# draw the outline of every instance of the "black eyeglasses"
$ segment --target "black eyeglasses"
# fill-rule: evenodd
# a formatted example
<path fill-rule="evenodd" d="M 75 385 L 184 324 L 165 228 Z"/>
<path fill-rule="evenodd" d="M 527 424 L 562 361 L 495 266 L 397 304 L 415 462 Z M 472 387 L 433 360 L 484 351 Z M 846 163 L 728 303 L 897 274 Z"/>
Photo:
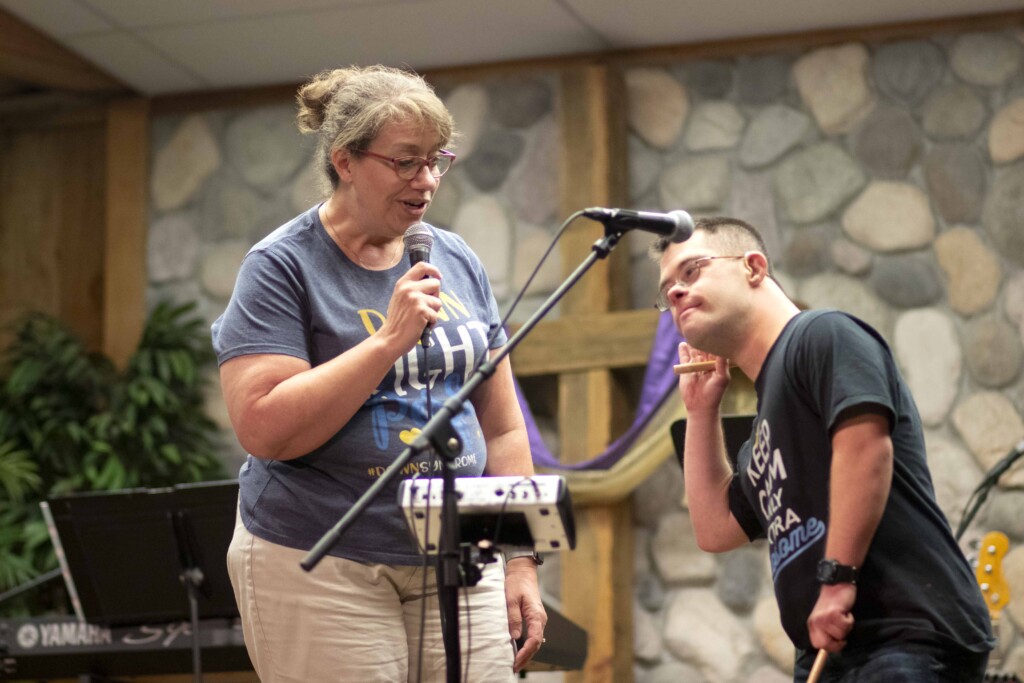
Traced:
<path fill-rule="evenodd" d="M 440 150 L 437 155 L 427 158 L 415 156 L 390 157 L 365 150 L 360 150 L 356 153 L 377 158 L 390 163 L 398 176 L 405 180 L 411 180 L 419 174 L 421 168 L 426 167 L 434 178 L 439 178 L 447 172 L 456 159 L 456 154 L 446 150 Z"/>
<path fill-rule="evenodd" d="M 746 255 L 736 256 L 705 256 L 686 261 L 680 265 L 674 278 L 663 284 L 657 296 L 655 307 L 660 311 L 664 312 L 671 308 L 671 303 L 669 299 L 669 292 L 677 286 L 691 287 L 698 279 L 702 268 L 712 261 L 720 259 L 725 260 L 743 259 Z"/>

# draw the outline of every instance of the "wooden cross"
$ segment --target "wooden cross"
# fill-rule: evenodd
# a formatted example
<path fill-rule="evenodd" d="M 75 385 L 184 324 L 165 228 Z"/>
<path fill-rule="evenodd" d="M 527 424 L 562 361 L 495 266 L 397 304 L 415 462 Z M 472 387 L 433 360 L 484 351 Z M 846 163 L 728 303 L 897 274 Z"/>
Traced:
<path fill-rule="evenodd" d="M 541 323 L 513 354 L 513 368 L 519 377 L 548 374 L 558 374 L 558 422 L 560 426 L 560 460 L 565 463 L 582 462 L 603 450 L 617 434 L 616 425 L 629 424 L 623 418 L 629 407 L 616 389 L 612 368 L 645 366 L 658 321 L 655 309 L 612 311 L 630 306 L 625 297 L 629 281 L 629 255 L 623 250 L 596 264 L 562 301 L 560 319 Z M 577 549 L 562 558 L 561 600 L 564 614 L 588 630 L 588 658 L 583 671 L 566 674 L 566 683 L 628 682 L 633 680 L 633 632 L 632 609 L 634 546 L 630 500 L 576 507 Z M 626 191 L 626 140 L 623 86 L 618 75 L 605 66 L 595 65 L 566 70 L 562 75 L 559 117 L 562 142 L 560 175 L 561 213 L 566 216 L 587 206 L 624 206 Z M 576 268 L 603 233 L 602 225 L 581 221 L 568 231 L 562 245 L 563 271 L 567 274 Z"/>

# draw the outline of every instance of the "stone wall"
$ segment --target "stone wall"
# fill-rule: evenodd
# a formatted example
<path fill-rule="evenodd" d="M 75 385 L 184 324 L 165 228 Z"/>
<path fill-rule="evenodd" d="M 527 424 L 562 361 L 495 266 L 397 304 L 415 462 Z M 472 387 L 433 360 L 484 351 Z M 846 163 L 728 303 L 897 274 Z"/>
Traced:
<path fill-rule="evenodd" d="M 880 44 L 851 43 L 808 51 L 635 68 L 625 74 L 630 100 L 630 177 L 634 207 L 653 210 L 684 208 L 696 214 L 726 214 L 743 218 L 762 229 L 786 291 L 811 307 L 837 307 L 854 313 L 877 327 L 889 341 L 915 397 L 926 429 L 930 463 L 940 504 L 954 526 L 981 475 L 1024 437 L 1024 375 L 1021 371 L 1024 310 L 1024 54 L 1019 33 L 940 35 L 930 40 Z M 785 681 L 792 670 L 792 649 L 778 624 L 765 548 L 757 547 L 715 557 L 696 548 L 684 502 L 678 464 L 672 460 L 634 494 L 638 544 L 635 606 L 637 681 L 653 683 Z M 1007 473 L 964 539 L 977 538 L 981 530 L 996 529 L 1010 534 L 1012 549 L 1004 564 L 1015 593 L 1001 632 L 1004 665 L 1024 675 L 1024 670 L 1024 506 L 1024 464 Z M 654 300 L 656 271 L 638 247 L 634 256 L 637 300 Z"/>
<path fill-rule="evenodd" d="M 625 75 L 630 101 L 630 189 L 634 208 L 734 214 L 762 228 L 786 291 L 807 305 L 842 307 L 875 325 L 891 343 L 920 407 L 940 505 L 954 524 L 980 476 L 1024 436 L 1024 350 L 1024 51 L 1019 34 L 994 32 L 901 43 L 847 44 L 828 48 L 630 69 Z M 322 197 L 309 160 L 313 142 L 296 134 L 291 105 L 158 118 L 154 123 L 149 250 L 149 299 L 198 300 L 202 315 L 211 322 L 226 306 L 242 256 L 253 243 Z M 763 546 L 716 557 L 700 552 L 692 537 L 677 463 L 668 461 L 634 496 L 637 529 L 635 603 L 637 680 L 652 683 L 784 681 L 791 666 L 792 649 L 778 625 Z M 488 268 L 503 312 L 550 241 L 557 227 L 557 77 L 551 74 L 437 85 L 461 131 L 456 164 L 445 179 L 427 219 L 464 236 Z M 1015 592 L 1001 638 L 1007 666 L 1024 669 L 1024 534 L 1024 466 L 1006 476 L 967 535 L 976 537 L 981 529 L 1003 529 L 1016 544 L 1005 562 Z M 651 305 L 658 276 L 645 254 L 648 239 L 628 239 L 634 265 L 633 300 L 637 308 Z M 523 318 L 561 281 L 557 250 L 518 310 Z M 232 468 L 242 459 L 216 388 L 208 405 L 224 428 Z M 555 557 L 542 568 L 545 591 L 558 594 L 558 563 Z"/>

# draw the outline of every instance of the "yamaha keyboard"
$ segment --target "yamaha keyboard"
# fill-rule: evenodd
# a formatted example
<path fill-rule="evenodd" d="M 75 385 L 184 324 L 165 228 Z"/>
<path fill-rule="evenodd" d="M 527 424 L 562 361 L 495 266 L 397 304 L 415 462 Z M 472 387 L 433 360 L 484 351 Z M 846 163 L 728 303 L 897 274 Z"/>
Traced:
<path fill-rule="evenodd" d="M 192 673 L 192 630 L 189 622 L 114 627 L 91 624 L 69 618 L 0 619 L 0 680 L 74 677 L 88 674 L 111 676 Z M 207 619 L 200 623 L 199 634 L 203 672 L 252 671 L 245 647 L 240 625 L 236 619 Z"/>
<path fill-rule="evenodd" d="M 203 672 L 251 672 L 224 560 L 234 526 L 238 489 L 237 481 L 178 486 L 171 489 L 143 489 L 100 494 L 78 494 L 50 500 L 47 507 L 52 511 L 51 533 L 68 561 L 62 566 L 66 583 L 79 595 L 83 621 L 75 617 L 0 619 L 0 680 L 72 678 L 91 674 L 102 678 L 192 673 L 193 638 L 185 593 L 179 578 L 181 547 L 186 547 L 203 571 L 210 594 L 199 601 L 199 643 Z M 521 526 L 528 518 L 538 523 L 550 516 L 560 517 L 556 529 L 563 529 L 565 514 L 571 530 L 571 511 L 566 490 L 556 477 L 534 477 L 536 484 L 513 477 L 500 498 L 492 491 L 465 496 L 467 502 L 485 497 L 502 519 L 501 536 L 514 529 L 522 546 L 539 540 L 539 549 L 554 549 L 552 540 L 571 546 L 574 540 L 551 531 L 535 532 Z M 545 645 L 528 668 L 532 670 L 581 670 L 586 657 L 586 632 L 545 603 L 549 618 Z M 423 490 L 423 501 L 431 515 L 441 507 L 433 508 L 434 487 Z M 179 534 L 170 522 L 181 519 L 184 533 Z M 501 478 L 485 478 L 499 484 Z"/>
<path fill-rule="evenodd" d="M 80 622 L 72 618 L 0 619 L 0 680 L 71 678 L 88 675 L 107 677 L 176 674 L 192 674 L 192 635 L 190 622 L 111 627 Z M 585 631 L 545 602 L 549 619 L 545 631 L 546 643 L 526 669 L 532 671 L 581 670 L 587 655 L 587 636 Z M 245 648 L 240 624 L 237 619 L 207 619 L 200 622 L 200 637 L 203 673 L 234 672 L 249 672 L 253 670 Z"/>

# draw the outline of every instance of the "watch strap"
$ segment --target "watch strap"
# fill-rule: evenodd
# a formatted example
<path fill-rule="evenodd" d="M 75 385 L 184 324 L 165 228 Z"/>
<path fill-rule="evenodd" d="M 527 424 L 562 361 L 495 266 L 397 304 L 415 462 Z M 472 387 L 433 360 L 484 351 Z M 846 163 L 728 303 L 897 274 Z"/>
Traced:
<path fill-rule="evenodd" d="M 859 574 L 859 570 L 856 566 L 840 564 L 836 559 L 824 559 L 819 562 L 818 567 L 817 577 L 820 582 L 827 585 L 832 585 L 840 583 L 845 583 L 856 584 Z"/>
<path fill-rule="evenodd" d="M 532 559 L 537 566 L 543 565 L 544 561 L 543 557 L 535 551 L 529 550 L 511 550 L 504 552 L 506 562 L 513 559 L 517 559 L 523 557 L 528 557 Z"/>

